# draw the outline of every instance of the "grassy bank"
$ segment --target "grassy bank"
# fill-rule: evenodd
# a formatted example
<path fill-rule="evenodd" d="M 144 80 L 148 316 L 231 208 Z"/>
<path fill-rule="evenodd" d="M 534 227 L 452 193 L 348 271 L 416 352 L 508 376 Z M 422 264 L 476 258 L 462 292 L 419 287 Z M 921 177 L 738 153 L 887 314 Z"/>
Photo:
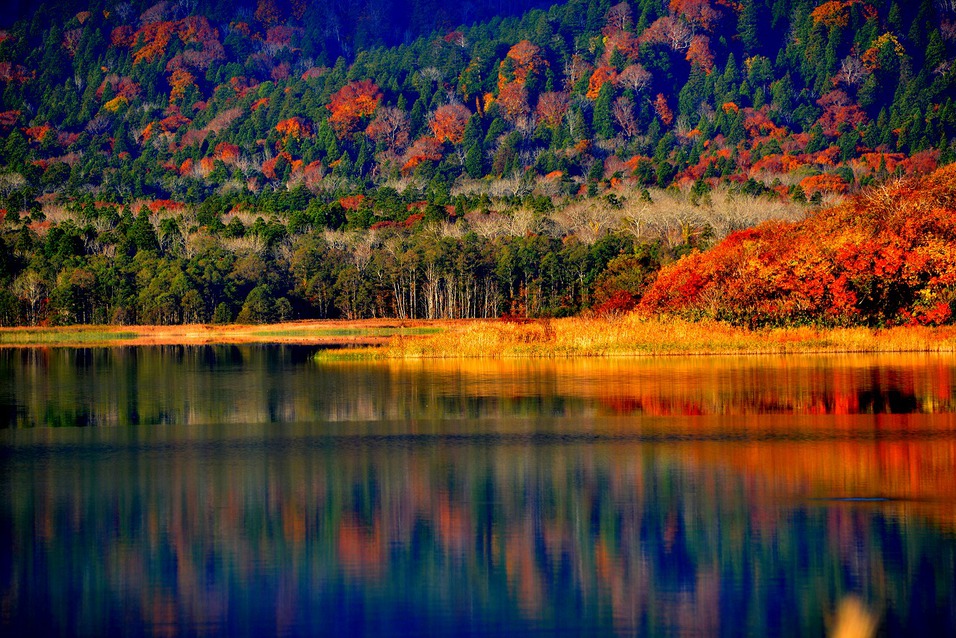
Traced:
<path fill-rule="evenodd" d="M 327 351 L 323 356 L 335 358 L 547 358 L 661 355 L 910 352 L 956 352 L 956 327 L 902 327 L 887 329 L 850 328 L 822 329 L 807 327 L 753 331 L 716 322 L 691 322 L 675 319 L 658 320 L 632 315 L 610 319 L 585 317 L 517 322 L 494 320 L 427 321 L 369 320 L 347 321 L 308 321 L 263 325 L 107 326 L 0 328 L 0 347 L 116 346 L 266 343 L 341 346 L 348 349 Z"/>
<path fill-rule="evenodd" d="M 0 347 L 117 346 L 146 345 L 185 345 L 263 343 L 280 343 L 314 345 L 376 346 L 385 344 L 392 337 L 434 334 L 440 327 L 424 321 L 372 320 L 350 321 L 329 321 L 292 322 L 266 325 L 193 325 L 169 326 L 80 326 L 0 328 Z"/>
<path fill-rule="evenodd" d="M 452 324 L 444 331 L 424 337 L 394 337 L 378 352 L 389 358 L 550 357 L 638 356 L 642 355 L 753 354 L 881 352 L 956 352 L 956 327 L 933 328 L 905 327 L 886 329 L 853 328 L 821 329 L 806 327 L 753 331 L 716 322 L 691 322 L 675 319 L 657 320 L 631 315 L 614 319 L 590 318 L 570 318 L 521 323 L 498 321 L 480 321 Z"/>

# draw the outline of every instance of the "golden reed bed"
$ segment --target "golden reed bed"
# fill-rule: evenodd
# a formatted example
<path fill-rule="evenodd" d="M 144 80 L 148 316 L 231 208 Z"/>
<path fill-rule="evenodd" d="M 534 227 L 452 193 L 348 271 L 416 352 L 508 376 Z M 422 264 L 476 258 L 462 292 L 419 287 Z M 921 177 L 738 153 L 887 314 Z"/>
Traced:
<path fill-rule="evenodd" d="M 0 347 L 27 347 L 233 344 L 242 343 L 280 343 L 351 347 L 337 354 L 363 358 L 546 358 L 668 355 L 884 352 L 956 352 L 956 327 L 832 328 L 803 327 L 751 330 L 713 321 L 695 322 L 671 318 L 659 319 L 628 315 L 614 318 L 586 317 L 516 321 L 489 320 L 407 321 L 382 319 L 349 321 L 319 320 L 266 325 L 88 326 L 0 328 Z"/>
<path fill-rule="evenodd" d="M 384 357 L 394 358 L 547 357 L 579 357 L 660 355 L 828 353 L 868 352 L 956 352 L 956 327 L 899 327 L 886 329 L 854 328 L 823 329 L 810 327 L 780 328 L 755 331 L 712 321 L 693 322 L 677 319 L 647 319 L 634 314 L 618 318 L 571 318 L 522 322 L 486 320 L 454 323 L 436 334 L 417 337 L 394 336 L 380 351 Z"/>

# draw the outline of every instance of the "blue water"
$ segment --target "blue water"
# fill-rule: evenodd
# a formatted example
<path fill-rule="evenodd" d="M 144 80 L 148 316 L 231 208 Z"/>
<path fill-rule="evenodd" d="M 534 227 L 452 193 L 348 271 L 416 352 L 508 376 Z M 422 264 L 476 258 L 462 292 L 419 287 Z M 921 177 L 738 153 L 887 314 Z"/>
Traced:
<path fill-rule="evenodd" d="M 316 364 L 309 349 L 284 347 L 0 351 L 0 635 L 477 635 L 826 636 L 841 602 L 856 596 L 879 623 L 880 635 L 955 635 L 956 629 L 956 510 L 952 486 L 956 461 L 950 359 L 829 359 L 594 363 L 574 364 Z"/>

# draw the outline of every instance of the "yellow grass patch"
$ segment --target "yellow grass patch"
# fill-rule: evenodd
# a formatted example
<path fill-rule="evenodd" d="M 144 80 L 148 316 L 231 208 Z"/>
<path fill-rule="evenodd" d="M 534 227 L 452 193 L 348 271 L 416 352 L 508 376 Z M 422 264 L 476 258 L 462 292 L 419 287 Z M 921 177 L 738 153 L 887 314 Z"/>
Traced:
<path fill-rule="evenodd" d="M 780 328 L 753 331 L 714 321 L 693 322 L 674 318 L 653 319 L 630 315 L 617 318 L 571 318 L 533 321 L 524 323 L 484 320 L 451 324 L 442 332 L 428 336 L 393 338 L 381 353 L 390 358 L 570 357 L 664 355 L 826 353 L 864 352 L 956 352 L 956 329 L 949 327 L 942 328 L 904 327 L 888 329 L 851 328 L 821 329 L 808 327 Z"/>
<path fill-rule="evenodd" d="M 615 318 L 583 317 L 512 322 L 497 320 L 366 320 L 348 321 L 326 320 L 302 321 L 268 325 L 106 326 L 85 326 L 0 328 L 0 347 L 99 345 L 195 345 L 219 343 L 279 343 L 349 347 L 346 358 L 543 358 L 734 354 L 927 352 L 956 352 L 956 327 L 900 327 L 888 329 L 853 328 L 821 329 L 810 327 L 780 328 L 753 331 L 714 321 L 690 321 L 670 318 L 656 319 L 630 315 Z"/>
<path fill-rule="evenodd" d="M 266 343 L 315 345 L 371 346 L 384 344 L 389 338 L 403 334 L 412 335 L 426 333 L 436 328 L 423 321 L 373 320 L 347 321 L 324 320 L 289 322 L 267 325 L 213 325 L 205 324 L 162 326 L 77 326 L 0 328 L 0 347 L 80 346 L 183 345 Z"/>

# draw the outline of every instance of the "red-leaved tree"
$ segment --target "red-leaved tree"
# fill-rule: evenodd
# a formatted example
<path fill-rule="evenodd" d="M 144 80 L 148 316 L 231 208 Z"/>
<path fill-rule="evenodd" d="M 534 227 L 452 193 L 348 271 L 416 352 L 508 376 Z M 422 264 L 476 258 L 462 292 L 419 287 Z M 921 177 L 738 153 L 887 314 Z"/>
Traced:
<path fill-rule="evenodd" d="M 465 129 L 471 116 L 471 111 L 462 104 L 449 104 L 438 108 L 429 123 L 436 139 L 440 141 L 447 141 L 455 145 L 461 144 Z"/>
<path fill-rule="evenodd" d="M 326 108 L 331 112 L 329 122 L 338 137 L 342 138 L 357 130 L 362 119 L 371 116 L 377 108 L 382 98 L 382 94 L 378 87 L 371 80 L 354 81 L 344 86 L 331 96 L 330 104 Z"/>

